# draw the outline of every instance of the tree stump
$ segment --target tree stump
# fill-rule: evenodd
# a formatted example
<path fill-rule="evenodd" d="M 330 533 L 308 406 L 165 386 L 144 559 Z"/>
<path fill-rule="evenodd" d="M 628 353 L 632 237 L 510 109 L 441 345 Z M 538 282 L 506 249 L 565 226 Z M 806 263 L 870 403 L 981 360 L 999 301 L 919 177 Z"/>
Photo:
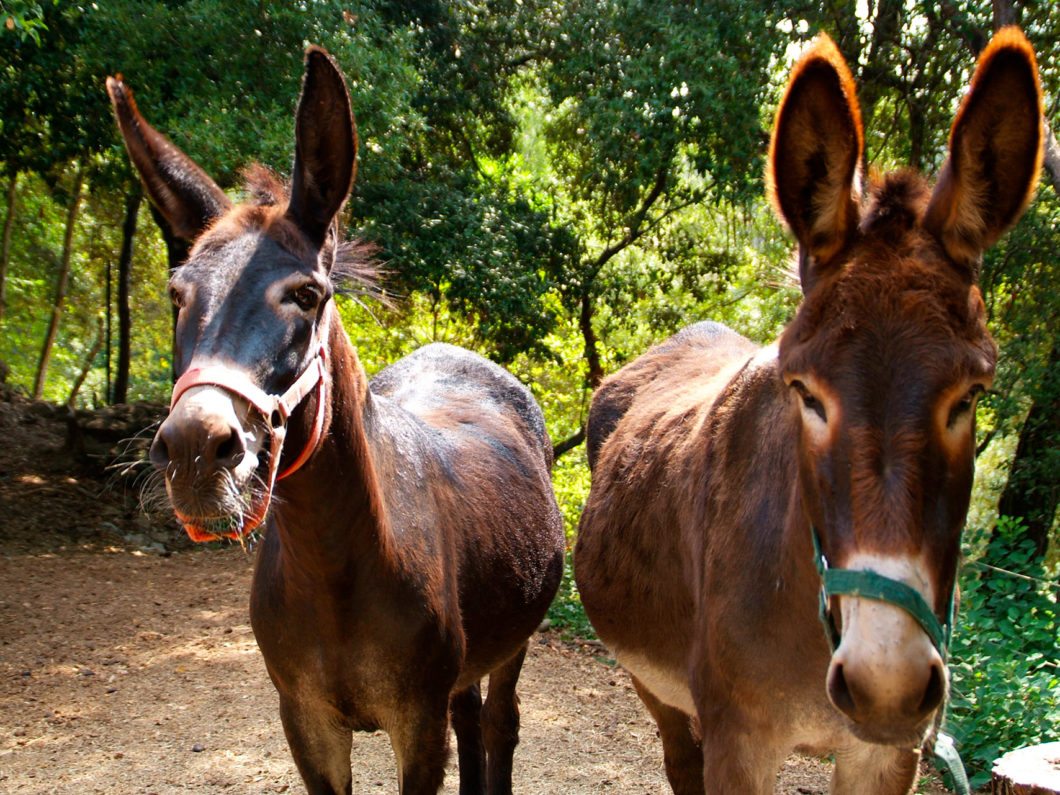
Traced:
<path fill-rule="evenodd" d="M 1017 749 L 1006 754 L 994 762 L 990 790 L 991 795 L 1060 795 L 1060 741 Z"/>

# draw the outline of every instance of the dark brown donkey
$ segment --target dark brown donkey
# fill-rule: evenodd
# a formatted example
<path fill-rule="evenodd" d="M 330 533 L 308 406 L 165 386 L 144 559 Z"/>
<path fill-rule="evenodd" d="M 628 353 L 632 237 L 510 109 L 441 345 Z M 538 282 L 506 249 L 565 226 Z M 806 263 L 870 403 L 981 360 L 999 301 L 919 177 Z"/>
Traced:
<path fill-rule="evenodd" d="M 150 457 L 164 474 L 174 509 L 194 539 L 243 535 L 266 515 L 251 597 L 251 623 L 280 700 L 280 714 L 292 754 L 310 793 L 351 793 L 351 731 L 384 729 L 392 741 L 403 795 L 437 792 L 443 781 L 450 710 L 458 742 L 461 793 L 510 793 L 512 758 L 518 732 L 516 685 L 529 637 L 543 617 L 561 577 L 564 536 L 550 481 L 551 451 L 541 412 L 528 390 L 507 372 L 475 354 L 447 345 L 429 345 L 383 371 L 369 383 L 334 306 L 332 277 L 343 267 L 336 220 L 354 181 L 356 132 L 344 78 L 325 51 L 310 47 L 296 121 L 296 151 L 289 194 L 259 168 L 251 178 L 248 203 L 233 206 L 209 176 L 144 121 L 120 78 L 107 83 L 127 149 L 156 205 L 179 235 L 195 241 L 187 262 L 173 274 L 170 290 L 180 313 L 175 338 L 176 383 L 170 415 L 158 432 Z M 490 674 L 489 696 L 483 706 L 478 681 Z"/>
<path fill-rule="evenodd" d="M 600 636 L 633 676 L 636 688 L 659 725 L 668 777 L 675 793 L 772 793 L 778 767 L 793 749 L 836 754 L 833 793 L 883 795 L 911 790 L 921 749 L 946 694 L 945 633 L 973 474 L 975 398 L 990 385 L 996 357 L 976 283 L 980 253 L 1019 217 L 1037 181 L 1040 146 L 1040 99 L 1034 53 L 1017 29 L 1005 29 L 984 52 L 951 132 L 949 158 L 934 189 L 907 170 L 872 180 L 861 200 L 862 127 L 851 76 L 833 42 L 821 36 L 796 67 L 776 118 L 770 154 L 771 193 L 780 215 L 798 238 L 804 303 L 776 345 L 761 349 L 720 325 L 704 323 L 687 328 L 604 381 L 592 403 L 588 434 L 593 480 L 576 547 L 575 572 L 585 608 Z M 922 619 L 889 602 L 830 588 L 834 652 L 819 617 L 819 563 L 846 578 L 872 579 L 924 605 Z M 815 557 L 815 535 L 824 555 Z"/>

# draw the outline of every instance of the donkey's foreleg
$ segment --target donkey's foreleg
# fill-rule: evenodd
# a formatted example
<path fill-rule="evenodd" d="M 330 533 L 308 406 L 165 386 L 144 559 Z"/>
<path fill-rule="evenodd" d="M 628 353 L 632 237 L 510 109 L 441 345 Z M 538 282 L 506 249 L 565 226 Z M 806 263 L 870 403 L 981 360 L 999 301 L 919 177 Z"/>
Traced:
<path fill-rule="evenodd" d="M 487 756 L 488 795 L 510 795 L 512 791 L 512 775 L 514 752 L 518 743 L 520 716 L 516 688 L 528 646 L 528 642 L 509 660 L 491 672 L 489 680 L 489 690 L 483 713 L 483 733 Z"/>
<path fill-rule="evenodd" d="M 913 791 L 919 768 L 920 752 L 911 750 L 866 743 L 855 740 L 848 746 L 836 749 L 831 792 L 835 795 L 905 795 Z"/>
<path fill-rule="evenodd" d="M 481 795 L 485 792 L 486 770 L 486 754 L 483 743 L 481 715 L 482 711 L 482 702 L 479 683 L 476 683 L 466 689 L 453 694 L 450 704 L 451 719 L 457 743 L 460 783 L 459 795 Z"/>
<path fill-rule="evenodd" d="M 703 780 L 705 795 L 731 795 L 736 792 L 745 795 L 771 795 L 774 791 L 778 770 L 789 750 L 773 744 L 768 724 L 746 722 L 735 704 L 727 704 L 710 710 L 708 715 L 699 715 L 702 731 Z"/>
<path fill-rule="evenodd" d="M 388 731 L 398 766 L 399 792 L 403 795 L 435 795 L 442 786 L 448 752 L 448 693 L 444 692 L 438 697 L 420 695 L 421 701 L 403 705 L 404 709 L 397 715 Z"/>
<path fill-rule="evenodd" d="M 631 676 L 636 691 L 655 720 L 658 728 L 664 751 L 664 765 L 668 781 L 675 795 L 704 795 L 703 770 L 703 754 L 699 738 L 692 728 L 692 718 L 684 712 L 662 702 L 651 693 L 636 676 Z"/>
<path fill-rule="evenodd" d="M 280 697 L 280 715 L 290 750 L 309 795 L 350 795 L 352 786 L 350 760 L 352 732 L 340 726 L 336 715 L 331 714 L 327 708 L 311 709 L 293 700 Z"/>

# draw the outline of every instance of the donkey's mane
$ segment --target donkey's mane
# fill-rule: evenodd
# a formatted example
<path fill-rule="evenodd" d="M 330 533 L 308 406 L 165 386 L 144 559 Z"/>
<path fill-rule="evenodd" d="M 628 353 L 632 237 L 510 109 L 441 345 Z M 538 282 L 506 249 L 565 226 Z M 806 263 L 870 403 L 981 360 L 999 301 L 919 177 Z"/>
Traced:
<path fill-rule="evenodd" d="M 898 235 L 914 226 L 928 208 L 928 202 L 931 197 L 931 190 L 927 181 L 912 169 L 900 169 L 881 176 L 873 175 L 861 219 L 861 232 L 867 234 L 885 232 L 889 235 Z"/>
<path fill-rule="evenodd" d="M 923 216 L 930 198 L 930 189 L 925 179 L 912 169 L 904 168 L 881 176 L 875 175 L 871 181 L 860 223 L 861 233 L 866 234 L 885 232 L 889 235 L 899 235 L 910 228 Z"/>
<path fill-rule="evenodd" d="M 286 205 L 289 199 L 289 184 L 268 167 L 258 162 L 254 162 L 244 168 L 241 173 L 243 180 L 243 188 L 247 195 L 247 203 L 256 206 L 265 206 Z"/>

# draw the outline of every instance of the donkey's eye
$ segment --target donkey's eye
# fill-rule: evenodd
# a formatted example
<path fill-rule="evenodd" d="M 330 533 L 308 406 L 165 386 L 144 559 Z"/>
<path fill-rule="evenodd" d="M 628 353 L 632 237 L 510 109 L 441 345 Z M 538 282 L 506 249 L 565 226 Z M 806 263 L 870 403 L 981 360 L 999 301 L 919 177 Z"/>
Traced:
<path fill-rule="evenodd" d="M 976 384 L 959 400 L 951 407 L 947 420 L 947 427 L 953 427 L 956 422 L 962 417 L 973 411 L 979 394 L 985 390 L 982 385 Z"/>
<path fill-rule="evenodd" d="M 320 293 L 315 287 L 308 285 L 304 285 L 290 293 L 289 298 L 294 303 L 303 311 L 309 311 L 315 308 L 319 304 L 320 298 Z"/>
<path fill-rule="evenodd" d="M 178 289 L 171 286 L 169 289 L 169 296 L 172 303 L 175 307 L 180 308 L 184 306 L 185 301 L 183 293 Z"/>
<path fill-rule="evenodd" d="M 801 381 L 793 380 L 790 385 L 793 390 L 797 393 L 801 400 L 805 409 L 814 413 L 819 417 L 822 422 L 827 422 L 827 416 L 824 406 L 809 390 Z"/>

